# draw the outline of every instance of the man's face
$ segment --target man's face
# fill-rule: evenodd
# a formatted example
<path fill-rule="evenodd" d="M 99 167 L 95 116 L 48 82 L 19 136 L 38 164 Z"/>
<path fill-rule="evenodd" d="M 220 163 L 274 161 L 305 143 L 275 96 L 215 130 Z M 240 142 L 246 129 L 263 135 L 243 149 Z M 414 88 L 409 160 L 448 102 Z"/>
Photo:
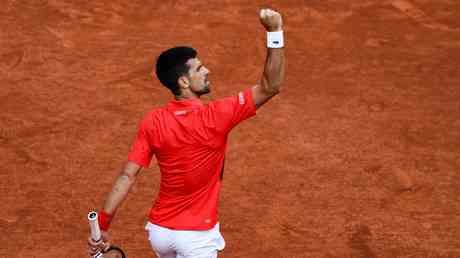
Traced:
<path fill-rule="evenodd" d="M 210 72 L 201 62 L 198 58 L 188 59 L 187 64 L 190 68 L 188 73 L 188 77 L 190 84 L 190 90 L 199 96 L 206 94 L 210 92 L 210 83 L 208 79 L 208 75 Z"/>

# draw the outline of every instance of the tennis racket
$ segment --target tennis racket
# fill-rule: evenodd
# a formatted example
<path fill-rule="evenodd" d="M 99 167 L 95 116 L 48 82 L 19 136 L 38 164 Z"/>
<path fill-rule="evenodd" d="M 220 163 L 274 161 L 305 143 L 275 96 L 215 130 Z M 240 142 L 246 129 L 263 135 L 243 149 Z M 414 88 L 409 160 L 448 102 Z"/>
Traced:
<path fill-rule="evenodd" d="M 92 211 L 88 213 L 88 219 L 90 227 L 91 237 L 95 242 L 101 241 L 102 237 L 98 222 L 98 216 L 97 212 L 93 211 Z M 110 245 L 107 249 L 100 251 L 91 257 L 94 258 L 126 258 L 125 254 L 122 249 L 116 246 L 112 245 Z"/>

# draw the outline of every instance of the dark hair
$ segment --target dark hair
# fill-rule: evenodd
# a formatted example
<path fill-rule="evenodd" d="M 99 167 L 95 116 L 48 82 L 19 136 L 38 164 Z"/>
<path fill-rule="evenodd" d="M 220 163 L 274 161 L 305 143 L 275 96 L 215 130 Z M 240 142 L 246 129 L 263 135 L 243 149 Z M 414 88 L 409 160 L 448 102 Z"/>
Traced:
<path fill-rule="evenodd" d="M 189 71 L 189 66 L 185 63 L 192 58 L 196 58 L 197 54 L 196 50 L 190 47 L 181 46 L 183 47 L 175 47 L 167 50 L 161 53 L 157 60 L 156 67 L 156 74 L 161 83 L 169 89 L 175 95 L 180 95 L 180 88 L 178 84 L 178 79 Z"/>

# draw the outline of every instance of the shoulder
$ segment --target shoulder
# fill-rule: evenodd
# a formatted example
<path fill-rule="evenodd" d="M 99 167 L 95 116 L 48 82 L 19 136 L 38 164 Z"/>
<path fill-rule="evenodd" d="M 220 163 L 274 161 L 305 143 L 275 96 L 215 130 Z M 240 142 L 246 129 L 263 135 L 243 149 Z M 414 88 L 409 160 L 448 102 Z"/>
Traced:
<path fill-rule="evenodd" d="M 229 96 L 222 98 L 209 102 L 208 106 L 226 106 L 224 105 L 232 106 L 236 104 L 243 105 L 247 102 L 249 97 L 251 97 L 251 91 L 250 89 L 248 90 L 241 91 L 231 96 Z"/>
<path fill-rule="evenodd" d="M 234 101 L 234 96 L 230 96 L 226 97 L 220 98 L 219 99 L 211 101 L 206 105 L 209 107 L 214 107 L 223 105 L 227 105 L 232 102 Z"/>
<path fill-rule="evenodd" d="M 218 115 L 216 116 L 219 117 L 224 113 L 232 112 L 230 111 L 233 110 L 235 104 L 235 100 L 236 100 L 234 96 L 230 97 L 226 97 L 211 101 L 206 106 L 207 113 Z"/>
<path fill-rule="evenodd" d="M 223 108 L 227 107 L 228 108 L 232 108 L 236 106 L 243 106 L 249 103 L 252 103 L 252 93 L 251 89 L 248 89 L 241 91 L 232 96 L 225 97 L 211 102 L 208 104 L 212 107 L 216 107 Z"/>
<path fill-rule="evenodd" d="M 151 110 L 146 112 L 140 121 L 139 124 L 140 127 L 149 128 L 153 127 L 160 119 L 158 118 L 162 117 L 167 108 L 164 107 L 161 107 L 152 109 Z"/>

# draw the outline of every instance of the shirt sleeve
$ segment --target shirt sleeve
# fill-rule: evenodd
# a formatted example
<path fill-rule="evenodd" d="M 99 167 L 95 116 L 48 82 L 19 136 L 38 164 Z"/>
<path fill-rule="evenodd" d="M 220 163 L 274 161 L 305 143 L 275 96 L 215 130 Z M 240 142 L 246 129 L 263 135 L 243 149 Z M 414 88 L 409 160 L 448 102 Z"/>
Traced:
<path fill-rule="evenodd" d="M 230 97 L 215 101 L 210 104 L 211 110 L 215 119 L 216 128 L 220 131 L 228 132 L 241 122 L 255 115 L 256 113 L 256 107 L 252 96 L 252 92 L 251 88 L 239 93 L 237 96 Z"/>
<path fill-rule="evenodd" d="M 153 148 L 149 141 L 149 131 L 146 125 L 145 121 L 140 123 L 138 131 L 135 139 L 130 151 L 128 155 L 128 160 L 136 163 L 144 167 L 149 167 L 153 154 Z"/>

